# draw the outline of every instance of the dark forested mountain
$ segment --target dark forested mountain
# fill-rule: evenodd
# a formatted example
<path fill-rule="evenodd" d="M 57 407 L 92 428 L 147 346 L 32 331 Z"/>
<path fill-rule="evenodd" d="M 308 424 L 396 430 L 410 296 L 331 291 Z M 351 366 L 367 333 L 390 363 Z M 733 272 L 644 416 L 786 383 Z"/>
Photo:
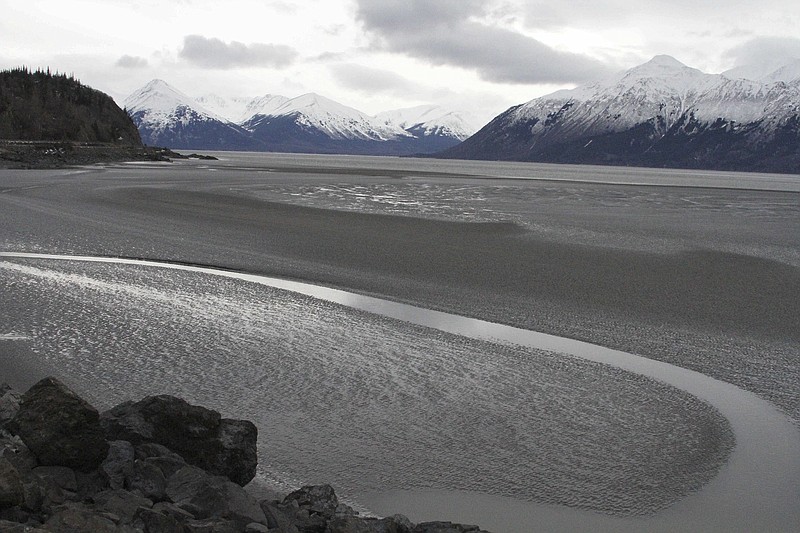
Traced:
<path fill-rule="evenodd" d="M 31 141 L 61 141 L 114 143 L 140 146 L 141 142 L 137 128 L 124 110 L 120 109 L 110 96 L 82 84 L 72 76 L 39 70 L 31 71 L 25 68 L 0 71 L 0 139 L 7 139 Z"/>
<path fill-rule="evenodd" d="M 728 75 L 707 74 L 687 66 L 668 56 L 658 56 L 648 62 L 616 76 L 570 90 L 560 91 L 509 109 L 461 144 L 437 155 L 449 158 L 598 164 L 753 171 L 800 172 L 800 78 L 797 71 L 784 69 L 756 81 Z"/>

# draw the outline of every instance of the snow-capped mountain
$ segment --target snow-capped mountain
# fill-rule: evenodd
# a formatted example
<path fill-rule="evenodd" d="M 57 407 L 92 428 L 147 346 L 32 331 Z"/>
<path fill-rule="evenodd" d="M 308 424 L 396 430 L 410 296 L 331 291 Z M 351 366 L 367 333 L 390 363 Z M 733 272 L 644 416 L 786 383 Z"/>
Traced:
<path fill-rule="evenodd" d="M 227 98 L 216 94 L 211 93 L 193 99 L 205 109 L 210 111 L 220 117 L 222 117 L 230 122 L 237 123 L 246 117 L 246 111 L 253 99 L 248 97 L 231 97 Z"/>
<path fill-rule="evenodd" d="M 238 150 L 259 148 L 258 143 L 252 140 L 247 132 L 237 125 L 207 109 L 188 96 L 161 80 L 155 79 L 125 99 L 124 105 L 139 130 L 143 142 L 148 145 L 165 146 L 176 149 L 227 149 Z"/>
<path fill-rule="evenodd" d="M 744 169 L 800 170 L 795 165 L 800 161 L 799 134 L 800 83 L 764 82 L 705 73 L 687 66 L 668 56 L 656 56 L 651 61 L 614 76 L 570 90 L 562 90 L 509 109 L 461 144 L 443 153 L 442 157 L 686 167 Z"/>
<path fill-rule="evenodd" d="M 469 115 L 434 106 L 424 106 L 385 113 L 375 117 L 312 92 L 295 98 L 269 94 L 254 98 L 227 98 L 212 94 L 192 98 L 160 80 L 154 80 L 124 100 L 145 143 L 181 148 L 386 155 L 430 154 L 453 146 L 478 129 Z"/>
<path fill-rule="evenodd" d="M 397 125 L 383 123 L 366 114 L 314 93 L 309 93 L 286 101 L 272 111 L 264 114 L 257 114 L 241 124 L 247 129 L 253 132 L 256 136 L 271 124 L 289 118 L 299 130 L 321 134 L 332 140 L 390 141 L 409 136 L 406 132 Z"/>
<path fill-rule="evenodd" d="M 466 113 L 446 109 L 441 106 L 433 105 L 423 105 L 383 112 L 376 115 L 377 119 L 386 124 L 395 124 L 417 137 L 428 136 L 433 136 L 462 141 L 476 132 L 482 124 L 478 123 L 477 119 Z"/>

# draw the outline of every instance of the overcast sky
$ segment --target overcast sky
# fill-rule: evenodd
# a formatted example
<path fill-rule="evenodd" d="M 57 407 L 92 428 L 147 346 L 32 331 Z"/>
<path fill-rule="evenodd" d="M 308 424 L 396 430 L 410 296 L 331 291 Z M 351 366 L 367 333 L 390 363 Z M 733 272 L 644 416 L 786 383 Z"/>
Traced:
<path fill-rule="evenodd" d="M 118 101 L 153 78 L 161 78 L 189 95 L 255 96 L 270 93 L 292 97 L 312 91 L 369 113 L 427 103 L 440 103 L 472 111 L 485 120 L 515 104 L 616 71 L 638 65 L 658 54 L 668 54 L 689 65 L 714 74 L 742 64 L 800 57 L 800 1 L 790 0 L 475 0 L 0 0 L 0 67 L 47 67 L 74 74 L 83 82 L 113 95 Z"/>

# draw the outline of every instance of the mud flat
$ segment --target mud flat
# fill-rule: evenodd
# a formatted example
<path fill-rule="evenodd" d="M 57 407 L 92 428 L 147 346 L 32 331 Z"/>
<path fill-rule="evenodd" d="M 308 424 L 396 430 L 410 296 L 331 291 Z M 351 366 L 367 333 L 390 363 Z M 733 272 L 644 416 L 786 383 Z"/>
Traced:
<path fill-rule="evenodd" d="M 388 160 L 382 170 L 373 158 L 316 160 L 317 168 L 289 168 L 284 156 L 235 155 L 226 161 L 120 166 L 103 169 L 16 174 L 0 170 L 0 235 L 2 249 L 163 259 L 307 281 L 575 339 L 658 359 L 750 391 L 776 404 L 798 424 L 800 400 L 796 385 L 800 377 L 800 302 L 793 296 L 800 292 L 800 205 L 792 176 L 760 186 L 745 175 L 746 190 L 721 174 L 686 186 L 676 174 L 667 187 L 655 186 L 651 175 L 620 185 L 604 174 L 599 184 L 566 176 L 542 166 L 526 167 L 547 180 L 507 179 L 507 168 L 488 176 L 405 168 L 411 163 Z M 714 442 L 703 423 L 690 424 L 677 396 L 666 394 L 649 377 L 643 382 L 607 375 L 594 382 L 595 366 L 560 368 L 562 359 L 472 345 L 459 351 L 450 340 L 437 345 L 441 373 L 477 384 L 497 356 L 507 368 L 488 383 L 510 383 L 536 406 L 528 377 L 539 373 L 542 365 L 565 379 L 546 379 L 546 392 L 573 404 L 565 412 L 582 414 L 592 436 L 621 421 L 619 406 L 631 404 L 628 445 L 648 433 L 677 450 L 690 444 L 680 439 L 693 433 L 706 435 L 695 442 Z M 421 481 L 387 496 L 424 512 L 419 494 L 446 500 L 454 495 L 478 509 L 510 509 L 523 515 L 519 497 L 510 486 L 486 496 L 495 474 L 511 461 L 496 459 L 482 477 L 449 478 L 445 488 Z M 452 390 L 422 387 L 430 409 L 447 399 L 465 407 L 455 413 L 487 414 L 467 430 L 443 433 L 452 440 L 418 445 L 425 449 L 442 448 L 482 427 L 487 443 L 515 425 L 491 425 L 493 409 L 475 411 L 470 390 L 451 380 Z M 675 504 L 675 493 L 655 506 L 627 503 L 623 514 L 645 508 L 680 525 L 683 517 L 703 514 L 681 506 L 738 485 L 725 476 L 743 451 L 757 446 L 739 446 L 711 484 Z M 101 269 L 53 274 L 69 268 L 30 263 L 41 272 L 13 278 L 60 279 L 64 311 L 84 301 L 70 293 L 68 278 L 122 283 Z M 536 453 L 533 440 L 530 455 L 540 461 L 527 477 L 516 472 L 502 479 L 543 479 L 530 474 L 576 476 L 575 462 Z M 185 345 L 189 323 L 173 319 L 169 350 L 152 350 L 165 372 L 173 364 L 166 352 L 196 353 L 206 346 Z M 227 361 L 254 349 L 242 336 L 231 338 L 207 321 L 202 339 L 229 342 L 238 352 L 218 347 L 213 360 Z M 545 406 L 537 412 L 540 429 L 555 428 L 549 447 L 578 437 L 577 424 L 568 432 Z M 315 348 L 327 358 L 299 358 L 321 375 L 346 359 L 328 340 Z M 785 514 L 770 522 L 761 511 L 786 502 L 778 497 L 771 503 L 753 497 L 751 512 L 772 531 L 797 515 Z M 73 366 L 90 372 L 97 361 L 83 363 L 75 344 L 50 341 Z M 370 485 L 348 495 L 379 506 L 387 491 L 380 491 L 379 473 Z M 762 417 L 746 409 L 744 424 L 757 433 L 768 434 L 757 420 L 786 425 L 785 414 Z M 608 496 L 595 488 L 579 494 L 594 494 L 603 501 L 577 504 L 560 495 L 558 503 L 609 512 Z M 397 371 L 376 383 L 393 383 L 408 370 L 395 365 L 407 348 L 379 357 Z M 98 337 L 114 346 L 101 353 L 113 354 L 133 337 L 111 329 Z M 330 428 L 330 422 L 308 419 L 305 427 L 309 446 L 327 442 L 310 436 Z M 424 360 L 432 345 L 409 339 L 431 339 L 414 328 L 405 341 Z M 59 319 L 35 313 L 13 315 L 37 324 Z M 325 307 L 307 304 L 312 317 L 341 316 Z M 630 404 L 611 393 L 619 382 L 630 388 Z M 753 476 L 782 464 L 762 455 L 763 467 L 752 467 Z M 117 371 L 136 376 L 141 362 L 131 362 Z M 718 515 L 733 516 L 740 507 L 735 498 Z M 192 296 L 209 286 L 196 280 L 184 292 Z M 442 200 L 443 218 L 422 211 Z M 389 398 L 359 397 L 367 405 L 381 406 Z M 351 465 L 330 466 L 330 474 L 353 472 Z M 383 343 L 359 340 L 361 347 L 380 351 Z M 268 476 L 279 478 L 288 471 L 274 463 Z M 298 332 L 290 342 L 292 348 L 312 335 Z M 390 473 L 410 463 L 399 459 L 387 467 Z M 109 308 L 101 314 L 110 324 L 119 319 Z M 147 324 L 154 320 L 144 314 L 127 324 Z M 708 515 L 703 530 L 722 529 Z M 628 444 L 607 445 L 624 456 Z M 156 295 L 173 282 L 156 281 Z M 358 358 L 366 368 L 377 368 L 367 356 Z M 89 313 L 74 315 L 78 322 L 89 320 Z M 782 486 L 765 484 L 764 495 Z M 286 396 L 309 390 L 293 386 Z M 600 415 L 607 397 L 610 416 Z M 544 505 L 558 516 L 564 508 Z M 659 416 L 647 411 L 660 402 Z M 162 319 L 176 315 L 165 306 Z M 366 453 L 357 464 L 370 464 Z M 277 330 L 270 342 L 280 344 Z"/>

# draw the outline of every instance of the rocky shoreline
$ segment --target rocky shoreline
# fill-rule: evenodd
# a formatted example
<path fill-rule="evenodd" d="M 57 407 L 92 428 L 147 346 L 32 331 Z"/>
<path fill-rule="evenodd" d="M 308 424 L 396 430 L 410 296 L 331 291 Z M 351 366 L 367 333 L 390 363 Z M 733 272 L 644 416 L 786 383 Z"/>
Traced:
<path fill-rule="evenodd" d="M 175 159 L 217 159 L 212 156 L 193 154 L 186 156 L 166 148 L 102 143 L 55 142 L 43 141 L 0 141 L 0 168 L 27 169 L 38 169 L 59 168 L 67 166 L 128 161 L 159 161 L 168 162 Z"/>
<path fill-rule="evenodd" d="M 402 514 L 383 518 L 362 517 L 351 508 L 339 502 L 330 485 L 305 486 L 279 499 L 258 500 L 244 488 L 255 476 L 257 427 L 248 421 L 222 418 L 219 413 L 168 395 L 150 396 L 136 402 L 129 401 L 101 413 L 55 378 L 44 378 L 22 395 L 6 385 L 0 385 L 0 530 L 5 532 L 192 533 L 449 533 L 482 532 L 481 528 L 446 522 L 427 522 L 414 525 Z"/>

